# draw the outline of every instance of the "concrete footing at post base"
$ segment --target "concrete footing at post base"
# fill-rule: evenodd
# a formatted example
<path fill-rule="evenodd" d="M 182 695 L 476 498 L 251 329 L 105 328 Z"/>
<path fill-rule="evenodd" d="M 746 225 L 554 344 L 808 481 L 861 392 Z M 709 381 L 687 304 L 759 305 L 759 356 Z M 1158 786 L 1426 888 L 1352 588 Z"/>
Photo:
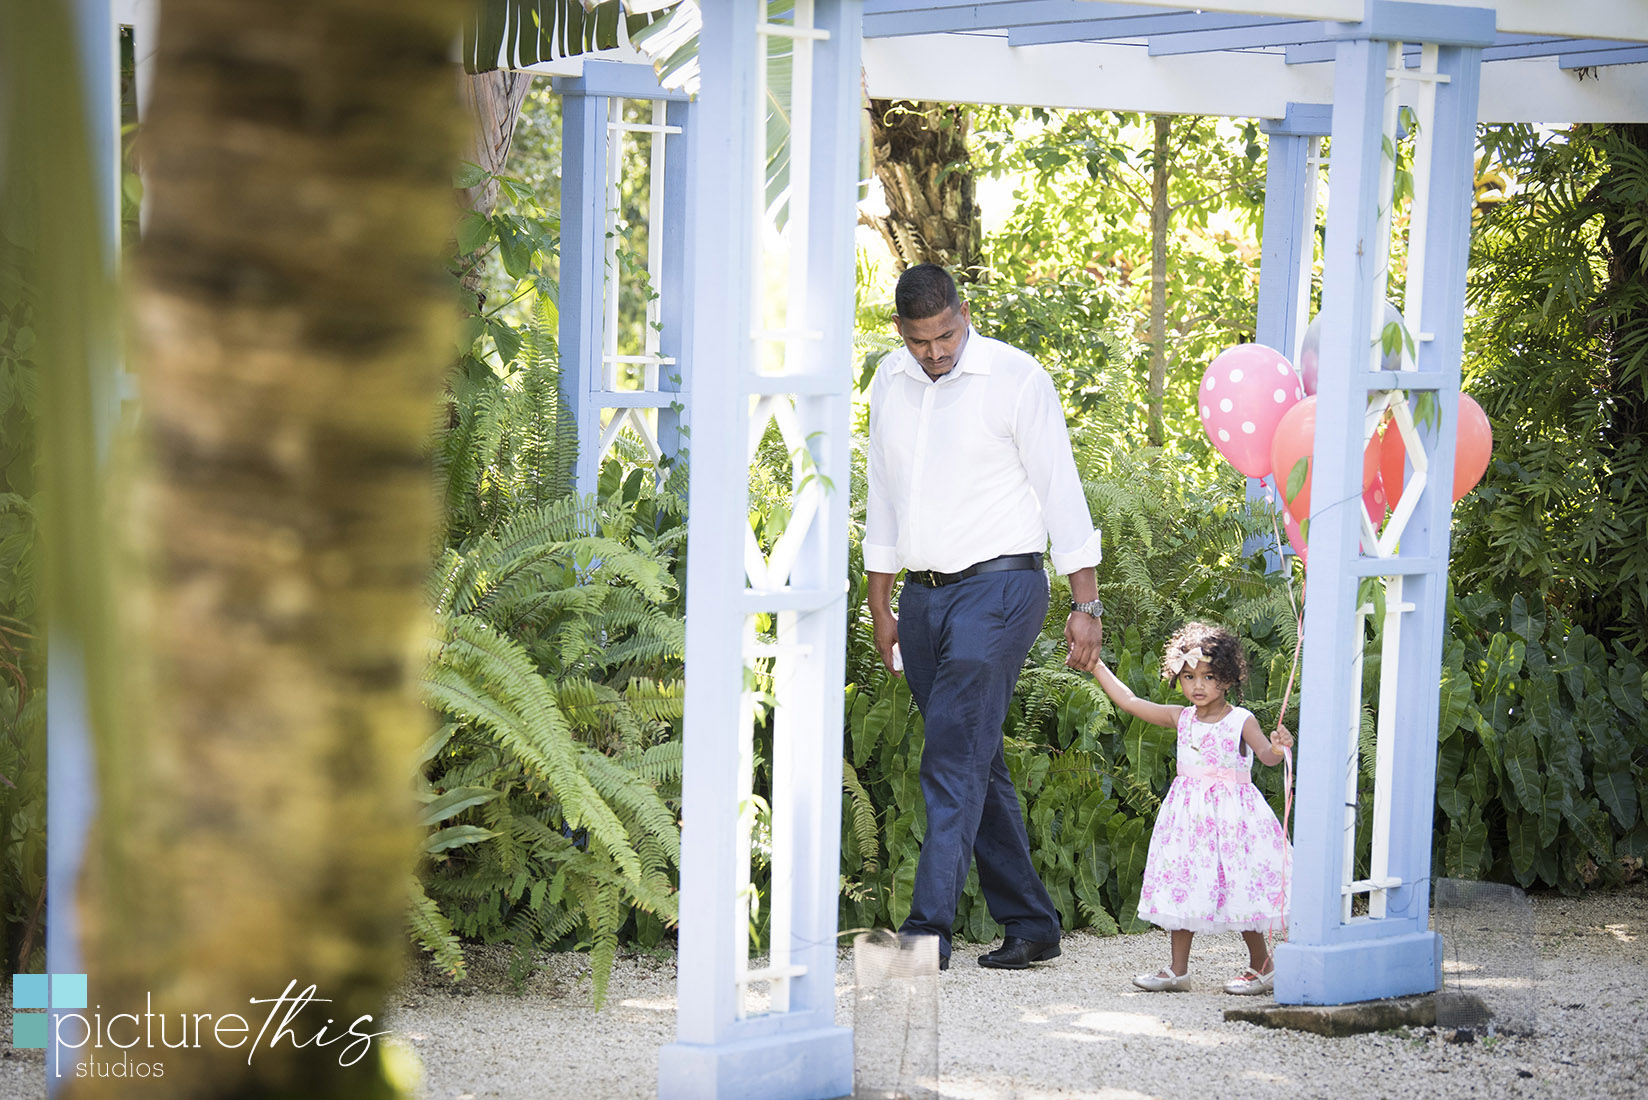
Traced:
<path fill-rule="evenodd" d="M 853 1094 L 853 1037 L 850 1028 L 829 1027 L 813 1030 L 785 1033 L 717 1045 L 674 1043 L 660 1048 L 657 1100 L 840 1100 Z"/>
<path fill-rule="evenodd" d="M 1226 1022 L 1245 1022 L 1267 1027 L 1303 1031 L 1329 1037 L 1340 1037 L 1401 1027 L 1431 1027 L 1436 1023 L 1436 994 L 1424 994 L 1413 996 L 1335 1005 L 1262 1004 L 1224 1010 Z"/>
<path fill-rule="evenodd" d="M 1280 943 L 1275 950 L 1275 999 L 1278 1005 L 1311 1006 L 1335 1006 L 1436 992 L 1442 985 L 1442 939 L 1437 933 L 1427 930 L 1331 944 Z"/>
<path fill-rule="evenodd" d="M 1265 1004 L 1228 1009 L 1223 1013 L 1226 1022 L 1245 1022 L 1267 1027 L 1310 1032 L 1327 1037 L 1341 1037 L 1402 1027 L 1437 1027 L 1439 1016 L 1439 999 L 1446 997 L 1456 998 L 1452 1005 L 1456 1014 L 1487 1018 L 1493 1015 L 1478 997 L 1461 993 L 1435 993 L 1330 1006 Z M 1462 1028 L 1454 1041 L 1469 1041 L 1469 1034 Z"/>

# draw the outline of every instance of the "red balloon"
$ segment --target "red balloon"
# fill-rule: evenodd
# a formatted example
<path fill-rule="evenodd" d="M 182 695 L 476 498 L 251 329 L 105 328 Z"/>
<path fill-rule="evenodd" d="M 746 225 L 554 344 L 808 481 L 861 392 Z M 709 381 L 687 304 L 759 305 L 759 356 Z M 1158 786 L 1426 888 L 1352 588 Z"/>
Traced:
<path fill-rule="evenodd" d="M 1460 394 L 1452 499 L 1456 502 L 1472 490 L 1485 474 L 1491 453 L 1492 443 L 1491 427 L 1481 406 L 1469 395 Z"/>
<path fill-rule="evenodd" d="M 1363 498 L 1368 514 L 1376 531 L 1382 526 L 1386 513 L 1386 500 L 1382 480 L 1376 468 L 1372 483 L 1364 491 Z M 1377 455 L 1377 438 L 1370 450 Z"/>
<path fill-rule="evenodd" d="M 1272 472 L 1282 497 L 1284 508 L 1290 515 L 1301 519 L 1309 517 L 1316 406 L 1316 396 L 1311 394 L 1288 410 L 1277 425 L 1271 447 Z M 1379 448 L 1376 440 L 1370 440 L 1363 453 L 1362 485 L 1365 490 L 1379 477 Z M 1291 500 L 1286 493 L 1299 460 L 1306 462 L 1304 481 Z"/>
<path fill-rule="evenodd" d="M 1301 382 L 1288 360 L 1273 349 L 1259 344 L 1238 344 L 1220 353 L 1207 367 L 1197 397 L 1200 418 L 1208 437 L 1220 454 L 1247 477 L 1262 477 L 1271 472 L 1270 461 L 1271 442 L 1278 422 L 1304 395 Z"/>
<path fill-rule="evenodd" d="M 1400 432 L 1393 419 L 1386 419 L 1380 443 L 1379 473 L 1389 508 L 1394 511 L 1401 498 L 1405 482 L 1405 467 L 1407 452 Z"/>
<path fill-rule="evenodd" d="M 1469 395 L 1461 394 L 1459 404 L 1452 500 L 1456 502 L 1472 490 L 1485 474 L 1491 456 L 1492 442 L 1491 428 L 1482 407 Z M 1389 506 L 1393 511 L 1401 499 L 1405 475 L 1406 449 L 1394 420 L 1388 420 L 1385 425 L 1380 450 L 1380 475 L 1386 490 Z"/>

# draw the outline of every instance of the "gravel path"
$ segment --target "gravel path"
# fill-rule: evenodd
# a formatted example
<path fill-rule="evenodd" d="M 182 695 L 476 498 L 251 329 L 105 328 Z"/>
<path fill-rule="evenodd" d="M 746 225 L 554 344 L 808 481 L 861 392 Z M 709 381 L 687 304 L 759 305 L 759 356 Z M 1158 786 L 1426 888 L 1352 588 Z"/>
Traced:
<path fill-rule="evenodd" d="M 1576 899 L 1548 896 L 1535 898 L 1535 943 L 1542 965 L 1536 1034 L 1450 1044 L 1437 1029 L 1410 1029 L 1337 1039 L 1224 1022 L 1223 1009 L 1242 1002 L 1219 991 L 1220 983 L 1246 961 L 1236 936 L 1201 936 L 1191 959 L 1198 988 L 1187 994 L 1147 994 L 1131 990 L 1128 977 L 1164 963 L 1168 944 L 1163 933 L 1107 938 L 1084 934 L 1068 936 L 1058 962 L 1026 973 L 986 971 L 973 964 L 982 947 L 958 944 L 954 968 L 940 977 L 941 1089 L 946 1100 L 1275 1100 L 1481 1097 L 1648 1098 L 1648 883 Z M 435 973 L 415 971 L 391 1003 L 390 1024 L 424 1064 L 423 1100 L 642 1100 L 654 1096 L 657 1048 L 673 1039 L 675 1019 L 674 959 L 667 954 L 623 957 L 613 972 L 606 1009 L 591 1010 L 587 958 L 555 954 L 517 993 L 507 978 L 508 953 L 478 949 L 471 953 L 472 979 L 456 989 Z M 0 1100 L 44 1098 L 42 1052 L 12 1051 L 7 1042 L 0 1061 Z M 838 972 L 838 1022 L 851 1026 L 853 988 L 850 956 L 844 952 Z M 0 1004 L 0 1027 L 9 1038 L 9 1004 Z"/>
<path fill-rule="evenodd" d="M 1543 965 L 1536 1035 L 1451 1044 L 1435 1029 L 1409 1029 L 1337 1039 L 1224 1022 L 1222 1011 L 1238 1002 L 1218 987 L 1246 961 L 1236 936 L 1201 936 L 1191 958 L 1198 989 L 1187 994 L 1147 994 L 1132 990 L 1127 978 L 1164 963 L 1168 944 L 1163 933 L 1107 938 L 1080 933 L 1068 937 L 1056 964 L 1020 974 L 982 970 L 972 961 L 984 948 L 958 944 L 953 969 L 941 977 L 940 1056 L 943 1096 L 949 1100 L 1208 1100 L 1382 1097 L 1648 1097 L 1648 884 L 1582 898 L 1535 898 L 1535 942 Z M 639 1100 L 654 1095 L 657 1047 L 674 1039 L 674 967 L 670 957 L 628 956 L 615 967 L 606 1009 L 590 1009 L 587 959 L 559 954 L 515 993 L 503 972 L 507 957 L 477 952 L 469 987 L 455 992 L 436 975 L 414 974 L 393 1006 L 391 1022 L 423 1060 L 425 1100 L 508 1100 L 560 1096 L 591 1100 Z M 852 964 L 844 952 L 837 979 L 839 1023 L 851 1026 Z"/>

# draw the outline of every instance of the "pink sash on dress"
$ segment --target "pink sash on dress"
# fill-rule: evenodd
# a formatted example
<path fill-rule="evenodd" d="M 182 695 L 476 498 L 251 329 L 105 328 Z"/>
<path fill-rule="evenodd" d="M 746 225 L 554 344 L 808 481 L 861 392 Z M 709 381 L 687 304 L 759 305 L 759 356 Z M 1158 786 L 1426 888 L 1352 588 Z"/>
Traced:
<path fill-rule="evenodd" d="M 1178 768 L 1178 775 L 1186 778 L 1225 783 L 1232 786 L 1252 785 L 1251 773 L 1245 769 L 1218 767 L 1189 763 L 1181 763 Z"/>

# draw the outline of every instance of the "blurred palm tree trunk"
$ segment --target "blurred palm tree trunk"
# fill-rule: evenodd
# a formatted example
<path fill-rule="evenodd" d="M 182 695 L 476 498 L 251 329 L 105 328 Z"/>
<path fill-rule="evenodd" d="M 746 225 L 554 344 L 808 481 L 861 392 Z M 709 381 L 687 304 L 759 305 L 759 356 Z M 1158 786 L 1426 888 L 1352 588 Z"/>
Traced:
<path fill-rule="evenodd" d="M 885 216 L 866 215 L 861 219 L 881 233 L 901 270 L 925 262 L 940 264 L 962 281 L 977 281 L 981 275 L 982 234 L 972 166 L 966 143 L 969 124 L 966 106 L 870 99 L 869 112 L 874 166 L 890 212 Z"/>
<path fill-rule="evenodd" d="M 150 214 L 139 256 L 135 317 L 143 424 L 141 465 L 130 501 L 139 574 L 131 587 L 140 721 L 132 738 L 99 748 L 101 817 L 83 896 L 88 969 L 98 1001 L 130 1011 L 152 992 L 154 1013 L 240 1013 L 258 1027 L 266 1009 L 247 1002 L 313 984 L 330 1003 L 303 1011 L 291 1028 L 302 1043 L 330 1018 L 329 1040 L 363 1014 L 377 1019 L 406 952 L 405 904 L 417 847 L 409 775 L 428 720 L 410 689 L 421 658 L 423 587 L 430 557 L 435 505 L 424 447 L 451 350 L 453 293 L 440 264 L 453 219 L 450 179 L 458 148 L 450 53 L 460 10 L 447 0 L 165 0 L 145 150 Z M 166 1097 L 377 1097 L 397 1094 L 381 1064 L 382 1039 L 359 1065 L 339 1067 L 343 1044 L 223 1049 L 207 1037 L 199 1049 L 163 1050 Z M 72 1096 L 122 1095 L 126 1081 L 88 1080 Z"/>

